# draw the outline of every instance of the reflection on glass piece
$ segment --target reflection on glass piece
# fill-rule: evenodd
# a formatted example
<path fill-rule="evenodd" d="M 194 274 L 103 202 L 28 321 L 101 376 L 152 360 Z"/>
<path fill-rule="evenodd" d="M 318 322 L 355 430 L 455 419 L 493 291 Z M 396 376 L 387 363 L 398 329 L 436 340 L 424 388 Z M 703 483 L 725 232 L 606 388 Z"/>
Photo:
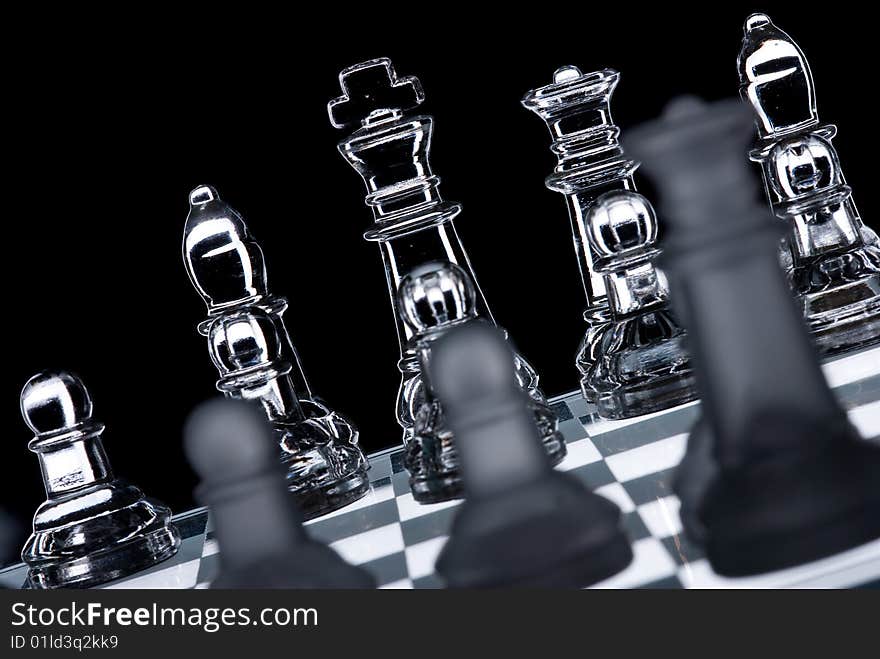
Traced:
<path fill-rule="evenodd" d="M 545 182 L 548 188 L 565 195 L 573 240 L 588 304 L 584 314 L 587 328 L 575 362 L 581 374 L 581 389 L 586 399 L 597 404 L 603 417 L 618 418 L 634 416 L 693 399 L 693 382 L 681 344 L 683 332 L 666 309 L 662 273 L 652 264 L 658 225 L 649 202 L 635 192 L 634 173 L 640 163 L 627 157 L 619 143 L 620 130 L 611 119 L 610 101 L 621 75 L 610 68 L 588 73 L 569 65 L 555 71 L 552 84 L 529 91 L 521 103 L 544 120 L 552 137 L 551 151 L 557 156 L 557 166 Z M 593 212 L 599 199 L 605 199 L 601 208 Z M 619 252 L 623 258 L 612 259 Z"/>
<path fill-rule="evenodd" d="M 397 330 L 401 357 L 398 364 L 402 377 L 396 404 L 397 419 L 403 430 L 404 443 L 411 441 L 422 400 L 423 383 L 417 348 L 418 331 L 405 321 L 408 310 L 402 308 L 398 291 L 406 275 L 424 264 L 431 262 L 451 263 L 459 268 L 473 292 L 472 312 L 490 323 L 494 320 L 476 278 L 465 248 L 456 231 L 453 219 L 462 211 L 459 204 L 443 200 L 439 192 L 440 178 L 432 173 L 430 158 L 433 118 L 425 115 L 407 116 L 405 112 L 418 106 L 425 99 L 421 85 L 416 77 L 399 77 L 388 58 L 363 62 L 344 69 L 339 76 L 342 95 L 328 103 L 329 120 L 335 127 L 355 129 L 337 148 L 352 168 L 362 177 L 367 191 L 365 203 L 373 211 L 374 225 L 364 233 L 365 240 L 379 243 Z M 530 374 L 528 388 L 533 397 L 544 398 L 537 387 L 538 377 L 522 358 L 516 357 Z"/>
<path fill-rule="evenodd" d="M 657 235 L 657 221 L 650 201 L 630 189 L 605 192 L 592 204 L 585 217 L 591 249 L 598 255 L 593 268 L 603 276 L 610 307 L 610 319 L 588 335 L 587 347 L 592 360 L 583 382 L 602 417 L 615 419 L 632 417 L 695 400 L 697 393 L 689 357 L 684 348 L 686 336 L 668 306 L 668 289 L 665 276 L 653 263 L 660 251 L 654 247 Z"/>
<path fill-rule="evenodd" d="M 764 14 L 755 14 L 746 19 L 743 46 L 738 59 L 741 96 L 753 107 L 759 140 L 750 156 L 762 166 L 767 198 L 776 216 L 785 222 L 788 228 L 780 257 L 810 329 L 822 354 L 831 354 L 856 349 L 880 340 L 880 243 L 875 233 L 863 224 L 846 183 L 837 153 L 831 142 L 837 127 L 820 124 L 812 75 L 806 57 L 796 43 Z"/>
<path fill-rule="evenodd" d="M 101 439 L 104 425 L 92 419 L 92 401 L 82 381 L 74 374 L 62 371 L 44 371 L 32 377 L 24 386 L 20 398 L 22 417 L 35 435 L 28 446 L 39 458 L 47 499 L 36 511 L 33 522 L 33 532 L 22 550 L 22 559 L 29 566 L 28 585 L 35 588 L 89 587 L 135 573 L 173 556 L 180 545 L 180 534 L 172 523 L 170 510 L 159 502 L 146 498 L 139 489 L 113 476 Z"/>
<path fill-rule="evenodd" d="M 288 487 L 295 496 L 299 508 L 306 519 L 337 509 L 362 497 L 369 490 L 366 459 L 357 445 L 358 431 L 343 417 L 315 400 L 299 400 L 290 376 L 291 364 L 282 359 L 281 344 L 275 325 L 267 313 L 258 307 L 223 314 L 215 319 L 209 329 L 209 342 L 212 358 L 221 376 L 216 387 L 228 397 L 255 402 L 261 406 L 272 425 L 279 447 L 279 458 L 285 467 Z"/>
<path fill-rule="evenodd" d="M 241 215 L 222 200 L 214 187 L 203 185 L 190 192 L 190 209 L 184 229 L 183 258 L 190 279 L 208 307 L 208 317 L 198 328 L 207 337 L 211 358 L 221 377 L 216 387 L 228 397 L 251 400 L 260 404 L 275 427 L 280 447 L 280 458 L 287 469 L 288 482 L 306 519 L 337 509 L 365 495 L 368 490 L 367 463 L 357 443 L 358 431 L 350 421 L 313 395 L 282 317 L 288 303 L 286 299 L 269 293 L 263 251 L 250 232 Z"/>
<path fill-rule="evenodd" d="M 610 100 L 620 78 L 619 72 L 609 69 L 584 74 L 578 67 L 570 65 L 559 68 L 554 74 L 552 84 L 529 91 L 522 99 L 522 105 L 544 119 L 552 138 L 551 151 L 558 157 L 557 166 L 546 180 L 547 187 L 566 196 L 573 237 L 588 305 L 588 314 L 593 307 L 607 306 L 603 279 L 592 267 L 597 256 L 590 248 L 584 216 L 590 206 L 601 193 L 613 189 L 636 189 L 631 176 L 639 164 L 625 157 L 618 141 L 620 131 L 611 119 Z"/>
<path fill-rule="evenodd" d="M 410 484 L 415 500 L 424 503 L 443 501 L 463 496 L 463 484 L 459 470 L 460 460 L 453 434 L 447 424 L 444 411 L 429 381 L 429 365 L 434 344 L 446 331 L 470 321 L 485 322 L 475 311 L 475 289 L 464 270 L 449 262 L 429 262 L 414 269 L 402 279 L 398 292 L 399 304 L 404 320 L 413 332 L 408 346 L 418 357 L 419 377 L 411 380 L 411 388 L 407 393 L 411 402 L 414 421 L 412 437 L 406 444 L 405 464 L 410 474 Z M 518 385 L 528 394 L 530 408 L 534 415 L 544 448 L 552 464 L 560 462 L 566 454 L 565 444 L 558 430 L 556 416 L 537 387 L 538 377 L 530 365 L 514 353 L 514 368 Z"/>
<path fill-rule="evenodd" d="M 620 74 L 610 68 L 584 74 L 577 66 L 567 65 L 556 70 L 551 84 L 529 91 L 522 99 L 523 106 L 535 113 L 545 121 L 552 138 L 550 149 L 557 157 L 557 166 L 545 181 L 546 188 L 564 194 L 567 204 L 571 232 L 587 304 L 584 316 L 587 328 L 576 358 L 576 365 L 581 375 L 581 389 L 589 401 L 594 393 L 586 381 L 597 357 L 591 351 L 610 318 L 604 278 L 594 265 L 599 256 L 591 246 L 586 216 L 591 206 L 602 193 L 614 190 L 635 190 L 633 175 L 639 163 L 626 157 L 618 141 L 620 130 L 612 121 L 610 106 L 611 97 L 619 81 Z"/>

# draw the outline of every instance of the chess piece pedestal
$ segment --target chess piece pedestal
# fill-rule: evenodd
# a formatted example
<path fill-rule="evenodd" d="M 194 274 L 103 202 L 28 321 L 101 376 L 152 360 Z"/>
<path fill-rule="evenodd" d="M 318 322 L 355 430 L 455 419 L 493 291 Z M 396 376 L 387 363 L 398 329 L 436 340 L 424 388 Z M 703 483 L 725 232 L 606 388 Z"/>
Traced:
<path fill-rule="evenodd" d="M 33 522 L 33 532 L 22 550 L 22 559 L 29 566 L 28 585 L 41 589 L 91 587 L 138 572 L 173 556 L 180 545 L 180 534 L 172 523 L 170 510 L 162 504 L 146 498 L 141 490 L 113 476 L 101 439 L 104 425 L 92 420 L 92 402 L 80 379 L 67 372 L 43 372 L 30 379 L 22 391 L 21 407 L 26 423 L 36 433 L 28 448 L 39 456 L 47 499 L 37 510 Z"/>

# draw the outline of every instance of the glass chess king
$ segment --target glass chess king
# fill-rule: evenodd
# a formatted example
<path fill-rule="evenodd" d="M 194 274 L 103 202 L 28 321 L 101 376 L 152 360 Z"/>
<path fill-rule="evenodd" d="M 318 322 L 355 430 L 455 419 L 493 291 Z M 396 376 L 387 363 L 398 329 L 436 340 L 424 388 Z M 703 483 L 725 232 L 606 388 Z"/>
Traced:
<path fill-rule="evenodd" d="M 333 127 L 355 130 L 337 146 L 344 159 L 362 176 L 368 192 L 364 200 L 373 212 L 374 226 L 364 233 L 365 240 L 379 243 L 396 324 L 401 357 L 398 363 L 402 378 L 397 398 L 396 413 L 406 443 L 413 441 L 416 420 L 426 402 L 418 351 L 418 329 L 407 322 L 398 295 L 404 277 L 428 262 L 454 263 L 472 293 L 472 313 L 490 322 L 494 321 L 453 221 L 461 211 L 461 205 L 442 200 L 438 188 L 441 179 L 432 173 L 429 159 L 433 126 L 433 118 L 425 115 L 406 116 L 405 112 L 419 106 L 425 100 L 421 84 L 416 77 L 398 77 L 390 60 L 383 58 L 360 63 L 344 69 L 338 76 L 343 94 L 329 102 L 328 111 Z M 460 496 L 461 484 L 450 442 L 437 434 L 429 445 L 438 452 L 432 460 L 418 464 L 409 463 L 413 496 L 420 502 L 440 501 Z M 538 386 L 538 375 L 525 359 L 517 353 L 518 369 L 524 389 L 542 408 L 549 419 L 553 416 Z M 565 456 L 565 444 L 560 439 L 553 420 L 543 438 L 545 448 L 555 464 Z M 414 448 L 408 456 L 423 454 Z"/>

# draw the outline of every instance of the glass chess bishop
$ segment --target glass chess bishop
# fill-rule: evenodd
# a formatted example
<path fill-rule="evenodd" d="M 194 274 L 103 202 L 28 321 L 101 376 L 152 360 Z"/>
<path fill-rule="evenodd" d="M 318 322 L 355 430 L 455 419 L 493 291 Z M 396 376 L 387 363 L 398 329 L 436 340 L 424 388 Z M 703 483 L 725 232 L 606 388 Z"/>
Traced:
<path fill-rule="evenodd" d="M 183 254 L 188 276 L 208 307 L 208 319 L 199 325 L 199 331 L 208 338 L 210 354 L 220 376 L 217 387 L 228 397 L 252 400 L 261 404 L 276 431 L 281 451 L 279 457 L 288 469 L 288 482 L 306 519 L 337 509 L 365 495 L 369 489 L 368 464 L 357 443 L 358 431 L 350 421 L 312 394 L 282 317 L 287 307 L 287 299 L 269 293 L 263 252 L 240 215 L 220 198 L 216 189 L 201 185 L 190 193 L 190 208 L 184 231 Z"/>
<path fill-rule="evenodd" d="M 411 325 L 398 295 L 404 276 L 431 262 L 450 263 L 456 267 L 446 283 L 454 288 L 452 278 L 463 277 L 470 295 L 469 312 L 491 323 L 494 319 L 477 281 L 465 248 L 457 233 L 454 221 L 461 211 L 461 205 L 443 200 L 439 191 L 440 178 L 433 174 L 429 160 L 434 119 L 426 115 L 407 116 L 405 112 L 419 106 L 425 100 L 421 84 L 416 77 L 398 77 L 390 60 L 382 58 L 359 63 L 345 69 L 338 75 L 342 94 L 328 103 L 328 113 L 333 127 L 353 129 L 349 137 L 338 144 L 338 150 L 349 164 L 362 177 L 368 192 L 364 200 L 373 212 L 374 224 L 364 235 L 365 239 L 379 243 L 396 324 L 401 358 L 398 363 L 401 379 L 396 405 L 397 420 L 403 429 L 404 443 L 408 445 L 415 435 L 416 416 L 423 414 L 423 377 L 417 346 L 422 323 L 427 320 L 426 330 L 436 322 L 423 315 Z M 454 471 L 454 453 L 448 450 L 449 441 L 435 438 L 435 457 L 414 462 L 411 481 L 415 499 L 421 502 L 439 501 L 460 496 L 460 482 Z M 518 354 L 518 370 L 525 391 L 540 404 L 544 401 L 535 370 Z M 567 450 L 555 431 L 555 420 L 553 430 L 544 434 L 545 448 L 553 464 L 562 460 Z M 552 417 L 552 411 L 547 407 L 545 413 Z"/>
<path fill-rule="evenodd" d="M 411 404 L 414 409 L 413 437 L 406 445 L 405 462 L 410 475 L 410 485 L 416 499 L 420 501 L 438 501 L 462 495 L 462 482 L 459 470 L 460 461 L 453 434 L 449 428 L 441 405 L 434 392 L 427 375 L 433 344 L 451 328 L 479 319 L 475 311 L 476 294 L 472 283 L 463 270 L 452 263 L 427 263 L 413 270 L 400 283 L 398 304 L 404 320 L 414 333 L 408 345 L 418 355 L 420 375 L 412 392 Z M 564 454 L 564 441 L 557 428 L 557 417 L 532 385 L 536 377 L 531 367 L 514 353 L 514 365 L 517 384 L 529 394 L 529 404 L 545 448 L 553 459 Z"/>
<path fill-rule="evenodd" d="M 759 140 L 749 157 L 762 165 L 766 195 L 775 215 L 786 223 L 788 231 L 782 247 L 782 260 L 813 337 L 822 353 L 828 355 L 858 348 L 880 340 L 880 243 L 875 233 L 863 225 L 842 171 L 840 161 L 831 141 L 837 131 L 836 126 L 819 122 L 813 78 L 806 58 L 796 43 L 764 14 L 754 14 L 746 20 L 743 44 L 738 59 L 741 95 L 753 108 Z"/>
<path fill-rule="evenodd" d="M 23 388 L 20 401 L 22 416 L 35 435 L 27 447 L 38 455 L 47 498 L 34 514 L 33 531 L 22 551 L 22 559 L 29 566 L 28 585 L 33 588 L 90 587 L 135 573 L 173 556 L 180 546 L 180 534 L 171 521 L 171 511 L 159 502 L 146 498 L 140 489 L 114 477 L 101 438 L 105 426 L 92 418 L 92 401 L 82 381 L 72 373 L 45 371 L 32 377 Z"/>

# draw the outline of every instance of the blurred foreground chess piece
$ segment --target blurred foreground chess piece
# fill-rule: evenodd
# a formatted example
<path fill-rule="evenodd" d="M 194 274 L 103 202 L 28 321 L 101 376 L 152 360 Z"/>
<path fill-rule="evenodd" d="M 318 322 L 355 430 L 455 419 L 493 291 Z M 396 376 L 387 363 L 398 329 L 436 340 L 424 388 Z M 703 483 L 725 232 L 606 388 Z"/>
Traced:
<path fill-rule="evenodd" d="M 702 396 L 702 450 L 714 462 L 717 473 L 697 504 L 697 514 L 705 530 L 706 553 L 716 573 L 730 576 L 747 575 L 785 568 L 843 551 L 880 536 L 880 448 L 861 439 L 827 385 L 815 349 L 792 298 L 778 259 L 780 228 L 756 202 L 756 186 L 742 155 L 751 137 L 751 119 L 746 105 L 734 100 L 707 105 L 692 97 L 671 102 L 662 118 L 632 130 L 625 146 L 643 162 L 644 171 L 655 181 L 667 230 L 662 263 L 669 279 L 673 302 L 688 332 L 690 348 Z"/>
<path fill-rule="evenodd" d="M 543 448 L 530 401 L 517 382 L 513 354 L 501 331 L 487 323 L 472 320 L 449 329 L 435 342 L 426 374 L 445 411 L 459 453 L 466 497 L 454 520 L 449 539 L 438 559 L 435 570 L 454 588 L 489 588 L 508 587 L 575 588 L 589 586 L 622 570 L 632 561 L 632 552 L 622 528 L 620 510 L 612 502 L 585 489 L 576 478 L 553 469 Z"/>
<path fill-rule="evenodd" d="M 833 354 L 860 348 L 880 340 L 880 242 L 873 231 L 864 226 L 852 198 L 852 190 L 846 183 L 837 153 L 831 141 L 838 129 L 832 124 L 821 124 L 817 111 L 814 83 L 809 65 L 799 46 L 763 14 L 754 14 L 746 20 L 744 39 L 738 61 L 741 97 L 750 103 L 756 119 L 758 142 L 749 157 L 762 165 L 766 195 L 775 215 L 785 222 L 786 230 L 782 256 L 790 281 L 814 339 L 823 354 Z"/>
<path fill-rule="evenodd" d="M 180 535 L 172 523 L 170 510 L 158 502 L 145 498 L 141 490 L 113 476 L 101 439 L 104 425 L 92 419 L 92 401 L 82 381 L 72 373 L 44 371 L 34 376 L 25 385 L 21 394 L 21 411 L 27 425 L 36 434 L 27 447 L 39 457 L 47 499 L 36 511 L 33 522 L 33 532 L 22 550 L 22 558 L 29 567 L 28 583 L 33 588 L 90 587 L 135 573 L 173 556 L 180 545 Z"/>
<path fill-rule="evenodd" d="M 13 516 L 6 511 L 0 508 L 0 567 L 6 566 L 18 562 L 18 555 L 21 545 L 21 538 L 23 531 L 22 527 Z"/>
<path fill-rule="evenodd" d="M 184 445 L 188 459 L 201 480 L 196 494 L 198 499 L 210 509 L 220 553 L 220 571 L 211 588 L 249 589 L 372 588 L 376 585 L 371 576 L 361 569 L 348 564 L 331 549 L 308 538 L 294 496 L 285 486 L 285 473 L 278 460 L 272 429 L 254 404 L 237 400 L 216 399 L 198 406 L 189 417 L 184 430 Z"/>
<path fill-rule="evenodd" d="M 410 473 L 410 485 L 416 500 L 422 502 L 442 501 L 462 496 L 462 484 L 454 434 L 446 421 L 442 406 L 424 375 L 430 361 L 433 345 L 446 331 L 469 321 L 488 323 L 475 314 L 475 291 L 472 283 L 462 269 L 448 262 L 432 262 L 417 267 L 402 279 L 398 293 L 398 307 L 413 334 L 410 344 L 419 358 L 420 386 L 413 401 L 417 408 L 413 438 L 407 443 L 405 463 Z M 565 442 L 558 428 L 558 418 L 542 397 L 536 397 L 530 386 L 533 374 L 528 365 L 513 352 L 512 361 L 517 383 L 523 391 L 531 394 L 527 399 L 543 444 L 552 464 L 558 463 L 565 455 Z M 506 339 L 507 332 L 499 330 Z"/>
<path fill-rule="evenodd" d="M 190 193 L 190 210 L 184 230 L 183 254 L 188 276 L 208 307 L 208 319 L 199 325 L 199 332 L 207 336 L 212 359 L 221 377 L 216 387 L 228 397 L 250 399 L 260 401 L 276 431 L 283 461 L 287 467 L 289 485 L 307 519 L 336 509 L 362 497 L 369 489 L 368 464 L 358 445 L 358 431 L 349 421 L 312 394 L 282 317 L 288 303 L 286 299 L 269 293 L 263 254 L 240 214 L 220 199 L 216 190 L 209 186 L 199 186 Z"/>
<path fill-rule="evenodd" d="M 430 158 L 433 118 L 425 115 L 408 116 L 404 113 L 418 107 L 424 100 L 423 88 L 416 76 L 398 77 L 390 60 L 382 58 L 359 63 L 345 69 L 338 75 L 342 94 L 328 103 L 328 113 L 333 127 L 354 131 L 337 146 L 341 154 L 363 179 L 368 192 L 365 202 L 373 212 L 374 226 L 363 234 L 365 239 L 379 243 L 396 323 L 401 357 L 398 364 L 402 377 L 396 404 L 397 419 L 403 430 L 403 441 L 408 444 L 413 437 L 415 421 L 424 398 L 417 346 L 416 329 L 406 322 L 398 294 L 404 275 L 427 262 L 448 262 L 458 266 L 470 284 L 472 313 L 490 322 L 495 322 L 477 281 L 464 246 L 457 233 L 453 220 L 461 211 L 461 205 L 443 200 L 439 192 L 440 178 L 432 173 Z M 538 387 L 538 375 L 522 357 L 518 356 L 520 373 L 525 376 L 523 386 L 534 399 L 543 402 L 545 397 Z M 454 495 L 441 489 L 432 493 L 414 489 L 414 496 L 422 502 L 442 500 Z M 555 461 L 564 456 L 564 444 L 554 441 L 548 447 Z"/>

